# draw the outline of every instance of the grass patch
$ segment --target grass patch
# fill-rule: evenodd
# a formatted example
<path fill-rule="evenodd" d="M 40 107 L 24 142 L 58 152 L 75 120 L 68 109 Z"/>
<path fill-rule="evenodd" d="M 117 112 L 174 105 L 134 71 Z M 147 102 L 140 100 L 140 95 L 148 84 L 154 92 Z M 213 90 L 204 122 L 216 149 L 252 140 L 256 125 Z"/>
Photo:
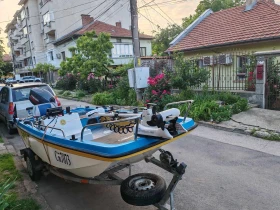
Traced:
<path fill-rule="evenodd" d="M 264 138 L 267 140 L 276 141 L 280 141 L 280 135 L 275 133 L 271 134 L 269 135 L 271 136 Z"/>
<path fill-rule="evenodd" d="M 0 156 L 0 183 L 2 183 L 6 181 L 8 179 L 12 180 L 17 179 L 19 179 L 18 180 L 22 178 L 21 174 L 19 172 L 16 168 L 14 164 L 13 158 L 11 154 L 3 154 L 1 155 Z"/>
<path fill-rule="evenodd" d="M 21 180 L 22 176 L 16 168 L 11 154 L 4 154 L 0 155 L 0 192 L 0 210 L 39 210 L 40 206 L 34 199 L 30 198 L 26 198 L 20 199 L 15 191 L 16 185 L 15 179 L 16 180 Z"/>
<path fill-rule="evenodd" d="M 4 143 L 3 139 L 0 135 L 0 143 Z"/>

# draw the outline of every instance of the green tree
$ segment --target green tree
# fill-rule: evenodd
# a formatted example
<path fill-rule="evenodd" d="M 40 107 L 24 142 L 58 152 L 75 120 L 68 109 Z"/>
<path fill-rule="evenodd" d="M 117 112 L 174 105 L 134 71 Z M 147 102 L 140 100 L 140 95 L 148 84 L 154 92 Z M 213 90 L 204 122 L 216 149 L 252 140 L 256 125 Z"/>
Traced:
<path fill-rule="evenodd" d="M 159 26 L 157 31 L 152 42 L 152 50 L 153 54 L 160 55 L 165 55 L 167 54 L 163 52 L 169 47 L 169 44 L 175 37 L 181 33 L 183 29 L 179 26 L 175 24 L 170 25 L 166 26 L 168 27 L 161 29 Z"/>
<path fill-rule="evenodd" d="M 5 52 L 3 44 L 3 40 L 0 38 L 0 62 L 3 62 L 3 56 Z"/>
<path fill-rule="evenodd" d="M 242 5 L 244 4 L 245 0 L 201 0 L 195 11 L 195 14 L 189 16 L 182 19 L 183 21 L 182 25 L 184 29 L 185 28 L 188 27 L 191 23 L 199 17 L 202 13 L 208 9 L 210 9 L 214 12 L 220 11 L 221 10 L 230 8 Z"/>
<path fill-rule="evenodd" d="M 13 72 L 13 67 L 12 63 L 1 62 L 0 65 L 0 71 L 3 76 L 7 76 L 9 73 Z"/>
<path fill-rule="evenodd" d="M 104 33 L 100 33 L 97 37 L 95 31 L 85 33 L 85 35 L 78 38 L 76 43 L 76 47 L 69 48 L 73 55 L 72 57 L 67 59 L 61 63 L 59 73 L 62 77 L 68 73 L 80 73 L 82 78 L 86 78 L 90 72 L 94 72 L 95 76 L 101 76 L 110 74 L 110 70 L 107 68 L 113 61 L 108 57 L 110 50 L 114 47 L 110 41 L 110 36 Z"/>

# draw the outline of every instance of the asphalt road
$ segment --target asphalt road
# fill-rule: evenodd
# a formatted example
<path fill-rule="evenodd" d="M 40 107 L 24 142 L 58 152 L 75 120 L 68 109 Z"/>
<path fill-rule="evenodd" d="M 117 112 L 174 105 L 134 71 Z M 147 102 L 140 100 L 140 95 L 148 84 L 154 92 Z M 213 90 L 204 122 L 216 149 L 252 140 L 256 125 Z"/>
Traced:
<path fill-rule="evenodd" d="M 177 187 L 175 193 L 175 202 L 177 210 L 280 210 L 280 150 L 276 149 L 280 147 L 280 142 L 271 142 L 244 135 L 215 130 L 200 126 L 186 137 L 167 145 L 163 148 L 172 152 L 178 161 L 187 163 L 188 167 L 184 176 Z M 53 175 L 42 178 L 38 183 L 38 190 L 46 200 L 51 208 L 55 210 L 128 210 L 148 209 L 150 210 L 157 209 L 151 206 L 147 207 L 136 207 L 126 204 L 121 198 L 118 186 L 84 185 L 65 181 Z M 168 183 L 172 179 L 171 175 L 153 165 L 144 162 L 140 162 L 134 165 L 132 172 L 137 173 L 148 172 L 157 174 L 165 178 Z M 24 146 L 18 135 L 8 136 L 5 131 L 5 127 L 1 123 L 0 131 L 4 136 L 8 137 L 9 142 L 14 145 L 17 150 Z M 127 172 L 121 172 L 120 175 L 125 176 Z M 77 102 L 66 101 L 70 103 L 78 104 Z"/>

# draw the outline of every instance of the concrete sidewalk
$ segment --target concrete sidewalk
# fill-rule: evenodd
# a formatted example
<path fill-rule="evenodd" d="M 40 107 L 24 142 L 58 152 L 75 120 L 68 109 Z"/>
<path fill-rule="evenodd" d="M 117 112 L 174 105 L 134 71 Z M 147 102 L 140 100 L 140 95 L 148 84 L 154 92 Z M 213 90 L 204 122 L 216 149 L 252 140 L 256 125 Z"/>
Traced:
<path fill-rule="evenodd" d="M 252 108 L 248 110 L 232 116 L 231 120 L 222 122 L 217 124 L 208 122 L 200 121 L 199 123 L 209 127 L 214 127 L 214 128 L 228 131 L 251 135 L 262 138 L 269 138 L 272 136 L 280 136 L 280 111 L 278 111 L 256 108 Z"/>

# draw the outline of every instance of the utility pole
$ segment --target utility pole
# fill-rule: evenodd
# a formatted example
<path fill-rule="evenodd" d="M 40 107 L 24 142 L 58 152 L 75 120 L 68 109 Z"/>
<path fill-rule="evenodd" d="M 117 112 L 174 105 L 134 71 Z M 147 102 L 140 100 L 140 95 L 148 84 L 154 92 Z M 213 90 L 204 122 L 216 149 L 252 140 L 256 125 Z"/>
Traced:
<path fill-rule="evenodd" d="M 143 100 L 142 99 L 142 93 L 140 89 L 137 89 L 136 84 L 136 79 L 137 81 L 135 67 L 139 67 L 140 59 L 140 44 L 138 26 L 138 17 L 137 4 L 137 0 L 130 0 L 131 21 L 131 28 L 133 45 L 134 59 L 134 86 L 136 93 L 137 97 L 137 101 Z"/>

